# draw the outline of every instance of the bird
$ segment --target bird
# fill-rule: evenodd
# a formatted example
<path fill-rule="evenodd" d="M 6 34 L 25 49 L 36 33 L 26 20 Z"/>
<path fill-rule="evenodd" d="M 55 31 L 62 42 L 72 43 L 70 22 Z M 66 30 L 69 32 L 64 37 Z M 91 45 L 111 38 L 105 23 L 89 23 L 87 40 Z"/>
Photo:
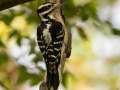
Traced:
<path fill-rule="evenodd" d="M 38 7 L 37 12 L 38 15 L 41 19 L 41 23 L 38 25 L 37 30 L 37 42 L 40 50 L 43 56 L 43 58 L 45 62 L 47 70 L 46 77 L 46 82 L 48 89 L 49 90 L 57 90 L 60 83 L 59 68 L 61 60 L 61 58 L 62 48 L 64 43 L 65 31 L 63 26 L 62 23 L 55 19 L 53 15 L 52 16 L 52 12 L 55 12 L 53 11 L 60 7 L 60 5 L 55 3 L 48 2 L 43 4 Z"/>

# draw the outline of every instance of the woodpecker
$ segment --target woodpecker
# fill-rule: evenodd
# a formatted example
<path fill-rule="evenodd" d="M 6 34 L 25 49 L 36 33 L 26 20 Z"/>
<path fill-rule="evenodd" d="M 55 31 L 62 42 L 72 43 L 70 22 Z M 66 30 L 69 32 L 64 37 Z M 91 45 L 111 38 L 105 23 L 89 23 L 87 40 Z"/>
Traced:
<path fill-rule="evenodd" d="M 37 42 L 40 50 L 42 54 L 47 68 L 47 72 L 46 81 L 48 88 L 48 90 L 57 90 L 60 82 L 59 77 L 59 69 L 58 71 L 59 67 L 61 58 L 61 52 L 64 41 L 64 33 L 65 35 L 64 29 L 62 23 L 56 20 L 51 14 L 55 9 L 60 7 L 61 6 L 55 3 L 53 3 L 47 2 L 49 3 L 44 3 L 44 4 L 38 7 L 37 11 L 38 15 L 41 19 L 41 23 L 42 24 L 38 25 L 37 30 Z"/>

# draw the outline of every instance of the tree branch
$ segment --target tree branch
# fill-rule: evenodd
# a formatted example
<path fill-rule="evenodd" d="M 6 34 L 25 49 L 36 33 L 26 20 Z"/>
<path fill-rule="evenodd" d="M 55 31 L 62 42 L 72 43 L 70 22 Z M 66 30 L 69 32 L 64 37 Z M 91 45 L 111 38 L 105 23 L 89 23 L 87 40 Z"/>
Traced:
<path fill-rule="evenodd" d="M 25 3 L 26 2 L 33 1 L 31 0 L 0 0 L 0 11 L 3 10 L 7 9 L 14 6 Z"/>

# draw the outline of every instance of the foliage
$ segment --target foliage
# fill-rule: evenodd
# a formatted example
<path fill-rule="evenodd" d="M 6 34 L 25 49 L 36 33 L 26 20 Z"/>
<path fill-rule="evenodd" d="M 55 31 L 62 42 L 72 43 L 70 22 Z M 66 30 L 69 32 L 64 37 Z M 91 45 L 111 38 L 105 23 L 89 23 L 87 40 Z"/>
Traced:
<path fill-rule="evenodd" d="M 65 72 L 63 76 L 63 82 L 64 86 L 70 90 L 83 90 L 87 87 L 90 88 L 91 84 L 96 85 L 101 84 L 99 85 L 104 85 L 100 82 L 103 82 L 108 85 L 109 85 L 110 90 L 117 90 L 115 86 L 117 82 L 118 76 L 112 74 L 114 66 L 116 65 L 111 65 L 112 60 L 110 60 L 111 62 L 103 62 L 105 63 L 103 66 L 105 65 L 105 70 L 107 67 L 106 73 L 103 75 L 97 75 L 96 71 L 93 69 L 97 67 L 91 67 L 97 57 L 92 51 L 92 41 L 94 40 L 94 36 L 100 35 L 95 32 L 99 32 L 103 34 L 107 37 L 110 35 L 120 36 L 120 32 L 118 28 L 113 27 L 112 23 L 109 19 L 105 20 L 101 20 L 98 14 L 98 12 L 101 6 L 107 5 L 111 5 L 111 6 L 117 1 L 113 0 L 107 0 L 103 4 L 103 0 L 65 0 L 64 6 L 63 8 L 66 19 L 66 24 L 68 29 L 72 31 L 73 36 L 73 40 L 72 55 L 69 61 L 66 62 Z M 40 21 L 38 15 L 37 17 L 36 9 L 43 1 L 38 0 L 40 1 L 35 1 L 31 2 L 11 8 L 0 12 L 0 86 L 6 89 L 11 90 L 18 90 L 14 88 L 16 88 L 20 85 L 24 84 L 25 82 L 29 81 L 32 86 L 36 85 L 42 81 L 44 77 L 46 71 L 43 65 L 42 56 L 38 49 L 36 41 L 36 30 L 37 26 Z M 19 55 L 19 51 L 14 51 L 14 48 L 19 48 L 19 50 L 23 50 Z M 23 61 L 23 63 L 19 63 L 21 62 L 21 58 L 22 58 L 22 60 L 28 62 L 26 65 Z M 114 60 L 119 62 L 119 57 L 117 57 L 117 60 Z M 32 57 L 30 58 L 26 58 L 24 57 Z M 111 68 L 111 71 L 108 70 Z M 112 57 L 112 59 L 116 59 L 114 58 Z M 96 84 L 94 83 L 92 82 L 96 82 Z M 104 79 L 107 78 L 107 80 Z M 75 87 L 72 86 L 75 85 Z M 26 46 L 28 47 L 23 47 Z M 10 51 L 13 50 L 12 52 Z M 30 62 L 31 64 L 28 63 Z M 10 76 L 8 75 L 11 74 Z M 88 83 L 91 82 L 90 84 Z"/>

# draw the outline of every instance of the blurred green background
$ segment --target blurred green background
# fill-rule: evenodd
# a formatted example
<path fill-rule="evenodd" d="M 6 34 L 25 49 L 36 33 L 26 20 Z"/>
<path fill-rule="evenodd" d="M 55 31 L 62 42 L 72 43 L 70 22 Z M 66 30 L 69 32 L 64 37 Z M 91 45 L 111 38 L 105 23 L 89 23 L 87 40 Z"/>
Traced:
<path fill-rule="evenodd" d="M 63 81 L 64 89 L 61 85 L 60 90 L 120 90 L 120 32 L 120 0 L 65 0 L 63 8 L 66 19 L 66 23 L 68 30 L 71 30 L 72 36 L 72 53 L 70 59 L 66 61 L 65 70 L 63 77 Z M 36 31 L 37 25 L 41 22 L 36 12 L 37 7 L 45 1 L 43 0 L 36 0 L 31 2 L 20 5 L 14 7 L 0 12 L 0 90 L 38 90 L 40 82 L 43 80 L 45 73 L 46 69 L 36 42 Z"/>

